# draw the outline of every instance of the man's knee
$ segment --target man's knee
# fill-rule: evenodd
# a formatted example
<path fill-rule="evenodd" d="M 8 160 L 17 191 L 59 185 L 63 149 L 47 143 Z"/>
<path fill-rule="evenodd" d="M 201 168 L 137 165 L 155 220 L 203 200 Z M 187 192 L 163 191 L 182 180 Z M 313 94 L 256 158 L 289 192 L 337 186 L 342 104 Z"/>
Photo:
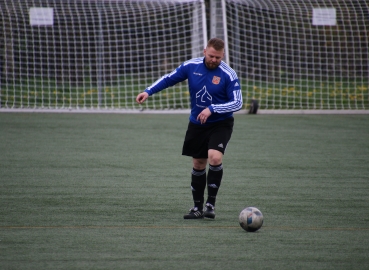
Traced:
<path fill-rule="evenodd" d="M 197 170 L 202 170 L 206 168 L 207 163 L 207 159 L 199 159 L 193 158 L 193 168 Z"/>
<path fill-rule="evenodd" d="M 219 151 L 213 149 L 209 149 L 208 154 L 209 164 L 214 165 L 218 165 L 222 163 L 223 153 L 222 153 Z"/>

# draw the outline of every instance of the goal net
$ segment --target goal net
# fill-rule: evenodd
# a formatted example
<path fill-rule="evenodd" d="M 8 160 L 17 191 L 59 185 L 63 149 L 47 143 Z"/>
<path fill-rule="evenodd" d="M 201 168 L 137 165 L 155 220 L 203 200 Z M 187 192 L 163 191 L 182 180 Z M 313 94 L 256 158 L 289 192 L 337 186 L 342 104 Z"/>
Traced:
<path fill-rule="evenodd" d="M 369 55 L 369 5 L 367 1 L 353 0 L 262 0 L 226 0 L 227 35 L 228 39 L 230 63 L 242 79 L 244 88 L 248 90 L 244 95 L 246 106 L 253 98 L 258 101 L 260 109 L 323 110 L 346 110 L 369 109 Z"/>
<path fill-rule="evenodd" d="M 190 58 L 201 56 L 208 38 L 216 36 L 226 39 L 226 61 L 235 69 L 242 84 L 245 110 L 249 109 L 252 99 L 258 100 L 259 109 L 289 111 L 309 110 L 314 111 L 369 111 L 369 3 L 358 0 L 154 0 L 14 0 L 0 2 L 0 109 L 99 110 L 103 111 L 120 110 L 136 111 L 141 110 L 161 111 L 188 110 L 190 106 L 186 81 L 154 95 L 142 105 L 135 104 L 135 96 L 159 78 Z"/>
<path fill-rule="evenodd" d="M 91 109 L 161 109 L 172 108 L 176 109 L 189 108 L 189 101 L 185 82 L 155 96 L 142 106 L 136 104 L 135 97 L 159 77 L 172 70 L 182 62 L 191 58 L 201 56 L 206 40 L 205 6 L 202 0 L 160 0 L 155 1 L 101 0 L 13 0 L 0 2 L 0 84 L 1 108 Z"/>

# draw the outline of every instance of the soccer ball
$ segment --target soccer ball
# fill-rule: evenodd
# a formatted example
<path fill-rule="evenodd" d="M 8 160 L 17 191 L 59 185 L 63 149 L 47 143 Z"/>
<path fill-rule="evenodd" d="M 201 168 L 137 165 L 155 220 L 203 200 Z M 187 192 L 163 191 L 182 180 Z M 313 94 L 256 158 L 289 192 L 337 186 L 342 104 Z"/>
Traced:
<path fill-rule="evenodd" d="M 241 227 L 248 232 L 254 232 L 261 228 L 263 224 L 263 215 L 261 211 L 255 207 L 247 207 L 240 212 L 239 218 L 239 222 Z"/>

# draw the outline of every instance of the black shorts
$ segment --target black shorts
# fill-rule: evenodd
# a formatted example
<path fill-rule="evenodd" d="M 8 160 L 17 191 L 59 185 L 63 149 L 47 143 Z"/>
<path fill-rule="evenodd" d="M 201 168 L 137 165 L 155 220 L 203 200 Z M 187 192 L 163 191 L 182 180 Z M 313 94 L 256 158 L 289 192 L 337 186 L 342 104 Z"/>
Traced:
<path fill-rule="evenodd" d="M 208 158 L 208 149 L 214 149 L 219 151 L 224 154 L 228 143 L 231 137 L 233 130 L 234 120 L 233 116 L 222 121 L 205 125 L 198 125 L 191 122 L 189 123 L 184 142 L 182 151 L 182 155 L 190 156 L 194 158 Z"/>

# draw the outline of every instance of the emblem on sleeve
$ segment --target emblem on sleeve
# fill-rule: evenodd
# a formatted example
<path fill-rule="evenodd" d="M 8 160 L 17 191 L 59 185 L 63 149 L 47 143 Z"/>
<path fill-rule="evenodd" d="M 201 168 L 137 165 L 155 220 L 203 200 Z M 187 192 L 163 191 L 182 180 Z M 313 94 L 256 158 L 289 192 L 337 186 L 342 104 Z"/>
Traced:
<path fill-rule="evenodd" d="M 220 82 L 221 78 L 217 76 L 213 76 L 212 83 L 218 85 Z"/>

